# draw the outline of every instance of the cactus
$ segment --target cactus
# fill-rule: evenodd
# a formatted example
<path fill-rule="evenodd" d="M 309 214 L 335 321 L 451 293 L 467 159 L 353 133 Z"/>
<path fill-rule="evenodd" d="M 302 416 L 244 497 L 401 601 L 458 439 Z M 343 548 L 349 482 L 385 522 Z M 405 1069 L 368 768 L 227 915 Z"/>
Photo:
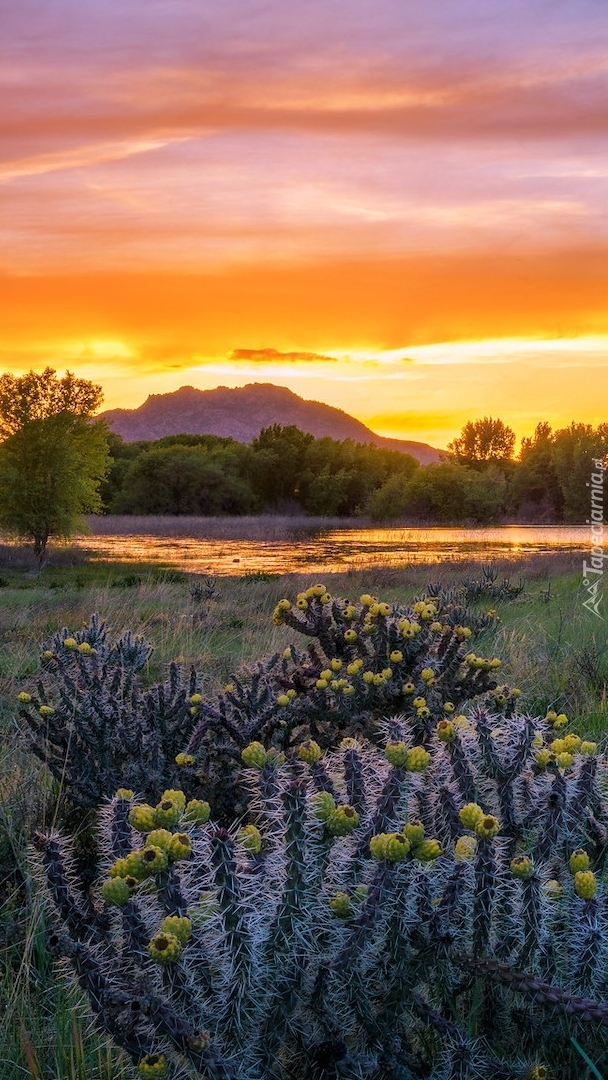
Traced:
<path fill-rule="evenodd" d="M 20 715 L 29 727 L 31 749 L 48 767 L 71 801 L 81 807 L 98 806 L 109 791 L 122 787 L 134 788 L 154 801 L 167 786 L 196 780 L 192 770 L 179 765 L 175 759 L 189 738 L 196 721 L 196 709 L 190 701 L 198 686 L 196 674 L 185 675 L 176 664 L 170 664 L 168 681 L 145 689 L 138 674 L 150 658 L 151 649 L 140 639 L 128 633 L 113 643 L 108 642 L 106 627 L 95 614 L 88 626 L 73 635 L 64 628 L 42 652 L 43 674 L 34 693 L 20 693 Z"/>
<path fill-rule="evenodd" d="M 207 796 L 225 823 L 246 810 L 246 795 L 235 782 L 242 748 L 255 740 L 284 752 L 295 745 L 312 741 L 323 748 L 334 747 L 345 733 L 378 740 L 379 723 L 394 712 L 404 712 L 413 725 L 415 742 L 423 744 L 440 720 L 461 717 L 461 710 L 473 700 L 486 700 L 509 716 L 515 713 L 518 691 L 497 683 L 500 660 L 476 655 L 470 648 L 473 630 L 461 620 L 473 621 L 477 631 L 492 621 L 487 617 L 475 618 L 450 591 L 431 584 L 426 596 L 405 607 L 383 603 L 366 594 L 356 603 L 331 597 L 323 585 L 316 585 L 299 594 L 294 604 L 284 598 L 275 608 L 274 621 L 310 639 L 303 652 L 292 646 L 232 680 L 217 702 L 200 701 L 199 720 L 186 750 L 196 758 L 199 774 L 205 778 Z"/>
<path fill-rule="evenodd" d="M 128 1053 L 142 1075 L 219 1080 L 275 1080 L 352 1077 L 368 1080 L 456 1080 L 543 1075 L 571 1034 L 593 1054 L 601 1046 L 608 1020 L 606 997 L 605 886 L 602 875 L 608 820 L 601 792 L 607 781 L 605 763 L 570 739 L 572 762 L 559 765 L 553 719 L 494 715 L 479 707 L 448 742 L 434 731 L 420 748 L 415 715 L 390 716 L 381 725 L 383 747 L 350 737 L 321 757 L 313 746 L 289 757 L 258 745 L 244 750 L 244 778 L 251 792 L 248 820 L 223 829 L 196 804 L 196 814 L 179 791 L 164 791 L 157 806 L 146 808 L 123 791 L 101 812 L 102 879 L 88 895 L 77 885 L 66 842 L 55 833 L 38 841 L 54 914 L 51 948 L 68 958 L 100 1026 Z M 550 753 L 546 764 L 537 763 L 542 749 Z"/>

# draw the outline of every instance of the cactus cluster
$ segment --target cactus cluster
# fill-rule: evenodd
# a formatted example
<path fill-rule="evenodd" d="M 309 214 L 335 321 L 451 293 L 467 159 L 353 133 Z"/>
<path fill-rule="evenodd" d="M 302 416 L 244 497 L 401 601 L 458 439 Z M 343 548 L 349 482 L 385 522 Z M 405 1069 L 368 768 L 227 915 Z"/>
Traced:
<path fill-rule="evenodd" d="M 176 663 L 170 665 L 167 681 L 145 689 L 139 674 L 150 658 L 151 649 L 144 641 L 128 632 L 116 641 L 109 642 L 106 627 L 96 614 L 88 625 L 73 634 L 66 629 L 58 633 L 42 652 L 42 675 L 34 692 L 19 693 L 20 715 L 29 728 L 31 749 L 47 766 L 73 803 L 82 807 L 98 806 L 111 792 L 122 786 L 132 787 L 155 800 L 169 784 L 188 782 L 188 773 L 176 760 L 196 725 L 196 711 L 191 702 L 199 683 L 194 672 L 186 676 Z"/>
<path fill-rule="evenodd" d="M 500 659 L 476 654 L 470 647 L 475 634 L 492 622 L 488 616 L 474 616 L 452 592 L 431 584 L 423 597 L 406 606 L 384 603 L 365 593 L 357 602 L 332 597 L 321 583 L 297 595 L 295 602 L 283 598 L 275 607 L 273 620 L 309 640 L 303 650 L 295 645 L 241 676 L 235 676 L 215 702 L 200 700 L 198 721 L 186 750 L 196 758 L 199 774 L 207 785 L 205 793 L 224 821 L 245 810 L 246 800 L 238 785 L 236 768 L 242 748 L 253 740 L 284 752 L 311 737 L 325 749 L 336 745 L 344 734 L 354 734 L 373 740 L 378 738 L 378 722 L 392 713 L 403 713 L 410 719 L 416 742 L 423 743 L 441 718 L 462 716 L 462 708 L 473 700 L 490 700 L 492 707 L 512 716 L 519 691 L 499 683 Z"/>
<path fill-rule="evenodd" d="M 418 717 L 412 709 L 380 721 L 377 740 L 350 736 L 326 752 L 312 736 L 284 752 L 255 739 L 241 750 L 243 774 L 250 791 L 248 818 L 220 828 L 207 805 L 169 788 L 150 806 L 123 789 L 101 813 L 102 876 L 86 895 L 76 879 L 67 843 L 56 833 L 39 840 L 40 856 L 55 914 L 51 946 L 68 960 L 99 1024 L 131 1058 L 140 1077 L 218 1080 L 312 1080 L 354 1076 L 366 1080 L 471 1080 L 543 1077 L 566 1039 L 593 1053 L 608 1022 L 605 857 L 608 817 L 601 792 L 608 778 L 596 746 L 570 732 L 566 717 L 549 713 L 542 720 L 475 707 L 465 719 L 425 721 L 423 740 Z"/>

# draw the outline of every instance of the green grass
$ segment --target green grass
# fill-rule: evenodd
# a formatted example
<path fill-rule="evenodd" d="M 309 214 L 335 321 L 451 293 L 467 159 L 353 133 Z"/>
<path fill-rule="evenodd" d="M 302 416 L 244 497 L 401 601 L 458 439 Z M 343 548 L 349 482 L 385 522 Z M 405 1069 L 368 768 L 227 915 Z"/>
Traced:
<path fill-rule="evenodd" d="M 203 674 L 211 692 L 243 665 L 283 648 L 297 635 L 272 623 L 272 611 L 278 600 L 312 584 L 309 576 L 256 574 L 217 578 L 210 599 L 194 600 L 190 588 L 200 579 L 157 568 L 76 561 L 72 566 L 67 558 L 37 575 L 28 566 L 0 565 L 0 1001 L 2 1080 L 43 1080 L 126 1080 L 134 1074 L 119 1053 L 97 1035 L 78 995 L 55 976 L 44 942 L 44 917 L 41 900 L 33 887 L 27 846 L 33 830 L 50 825 L 57 799 L 43 768 L 29 752 L 17 720 L 16 695 L 36 678 L 42 646 L 62 626 L 74 631 L 98 611 L 116 636 L 129 629 L 141 635 L 155 647 L 145 678 L 152 682 L 163 676 L 167 663 L 177 657 Z M 581 575 L 575 557 L 563 555 L 500 564 L 500 572 L 525 581 L 525 590 L 518 599 L 499 603 L 481 599 L 479 609 L 495 608 L 499 619 L 484 636 L 483 652 L 493 651 L 503 659 L 502 678 L 522 688 L 522 707 L 540 715 L 550 706 L 571 716 L 580 735 L 603 739 L 608 728 L 608 650 L 601 622 L 582 607 Z M 455 583 L 479 574 L 478 563 L 375 569 L 324 576 L 329 592 L 353 599 L 365 591 L 403 603 L 421 591 L 429 580 Z M 565 1076 L 586 1077 L 593 1074 L 573 1048 Z"/>

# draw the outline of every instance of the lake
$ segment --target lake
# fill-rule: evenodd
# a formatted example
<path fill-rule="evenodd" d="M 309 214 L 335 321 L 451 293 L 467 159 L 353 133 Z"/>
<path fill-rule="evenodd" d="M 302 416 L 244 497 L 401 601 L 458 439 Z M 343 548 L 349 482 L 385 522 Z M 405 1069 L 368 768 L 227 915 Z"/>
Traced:
<path fill-rule="evenodd" d="M 204 519 L 162 519 L 135 519 L 121 518 L 123 531 L 116 532 L 116 519 L 91 519 L 92 535 L 77 538 L 76 544 L 90 552 L 93 558 L 136 563 L 156 563 L 193 573 L 216 575 L 241 575 L 257 572 L 274 573 L 337 573 L 380 565 L 397 568 L 415 564 L 476 559 L 488 561 L 499 558 L 517 559 L 523 556 L 590 549 L 589 526 L 506 526 L 490 528 L 425 528 L 315 527 L 300 519 L 291 526 L 291 534 L 267 538 L 258 535 L 260 528 L 247 523 L 256 519 L 230 519 L 221 528 L 221 519 L 210 519 L 207 530 Z"/>

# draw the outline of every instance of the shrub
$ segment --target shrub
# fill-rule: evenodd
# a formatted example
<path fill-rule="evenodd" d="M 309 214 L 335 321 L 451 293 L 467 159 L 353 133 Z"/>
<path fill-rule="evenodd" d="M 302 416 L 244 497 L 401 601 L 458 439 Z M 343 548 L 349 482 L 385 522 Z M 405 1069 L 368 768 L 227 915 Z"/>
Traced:
<path fill-rule="evenodd" d="M 605 886 L 602 875 L 608 821 L 599 790 L 608 777 L 594 746 L 558 732 L 565 718 L 498 717 L 480 707 L 466 725 L 441 720 L 423 749 L 414 717 L 396 717 L 383 723 L 384 749 L 350 738 L 326 755 L 310 740 L 286 764 L 279 753 L 256 742 L 245 748 L 246 778 L 253 791 L 249 822 L 224 829 L 207 820 L 208 806 L 187 801 L 180 791 L 166 791 L 157 807 L 141 805 L 125 790 L 102 813 L 105 873 L 90 897 L 79 890 L 66 843 L 55 833 L 40 839 L 41 859 L 56 915 L 51 947 L 68 959 L 100 1026 L 132 1057 L 140 1076 L 201 1077 L 217 1080 L 309 1080 L 339 1077 L 386 1080 L 542 1077 L 550 1063 L 571 1077 L 564 1063 L 570 1037 L 584 1053 L 599 1053 L 608 1016 L 605 994 Z"/>

